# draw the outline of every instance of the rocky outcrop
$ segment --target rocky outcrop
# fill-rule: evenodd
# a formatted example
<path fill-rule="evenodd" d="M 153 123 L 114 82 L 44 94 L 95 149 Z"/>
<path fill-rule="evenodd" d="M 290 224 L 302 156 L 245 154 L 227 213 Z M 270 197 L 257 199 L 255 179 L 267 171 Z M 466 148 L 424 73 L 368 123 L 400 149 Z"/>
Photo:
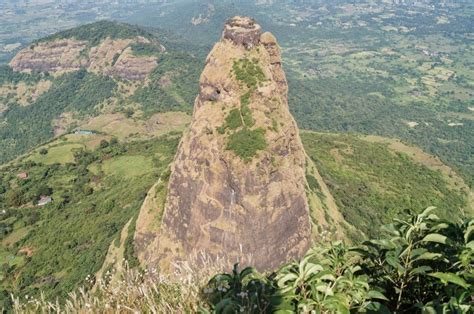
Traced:
<path fill-rule="evenodd" d="M 212 258 L 222 257 L 230 263 L 236 262 L 251 263 L 261 270 L 272 269 L 289 260 L 300 257 L 309 247 L 311 239 L 311 226 L 307 198 L 305 192 L 305 154 L 299 135 L 297 126 L 288 109 L 286 78 L 281 66 L 280 50 L 274 36 L 268 33 L 262 34 L 260 26 L 252 19 L 244 17 L 235 17 L 226 23 L 221 41 L 216 44 L 206 60 L 206 66 L 200 78 L 200 93 L 196 99 L 192 122 L 181 142 L 172 167 L 163 219 L 159 231 L 142 228 L 137 224 L 136 243 L 147 243 L 136 248 L 143 264 L 150 267 L 170 268 L 173 262 L 191 259 L 195 254 L 202 253 Z M 155 208 L 156 216 L 161 215 L 162 208 Z M 140 215 L 150 220 L 148 212 Z"/>
<path fill-rule="evenodd" d="M 224 27 L 223 38 L 230 40 L 237 45 L 241 45 L 248 49 L 258 45 L 260 41 L 260 38 L 262 33 L 260 25 L 256 24 L 254 20 L 250 18 L 246 17 L 235 17 L 229 20 Z"/>
<path fill-rule="evenodd" d="M 105 69 L 105 74 L 114 77 L 119 77 L 130 80 L 138 80 L 143 81 L 153 70 L 157 65 L 157 58 L 152 56 L 139 56 L 141 57 L 134 56 L 131 48 L 127 48 L 127 49 L 123 51 L 116 61 L 114 65 Z"/>
<path fill-rule="evenodd" d="M 152 42 L 148 39 L 138 36 L 139 37 L 124 39 L 112 39 L 108 38 L 104 40 L 98 45 L 90 48 L 87 41 L 80 41 L 73 39 L 61 39 L 38 43 L 22 50 L 11 60 L 10 65 L 15 71 L 24 72 L 30 72 L 34 71 L 45 72 L 49 72 L 52 74 L 60 74 L 78 70 L 83 67 L 92 72 L 128 80 L 144 80 L 153 70 L 156 66 L 158 61 L 156 56 L 135 56 L 130 45 L 137 44 L 153 44 L 159 46 L 162 52 L 166 51 L 163 46 L 156 42 Z"/>
<path fill-rule="evenodd" d="M 76 71 L 88 65 L 87 59 L 81 57 L 81 52 L 86 49 L 87 43 L 88 42 L 69 39 L 61 39 L 56 41 L 41 43 L 28 47 L 22 50 L 14 57 L 10 63 L 10 65 L 15 71 L 24 72 L 38 71 L 41 72 L 52 72 L 50 73 Z"/>

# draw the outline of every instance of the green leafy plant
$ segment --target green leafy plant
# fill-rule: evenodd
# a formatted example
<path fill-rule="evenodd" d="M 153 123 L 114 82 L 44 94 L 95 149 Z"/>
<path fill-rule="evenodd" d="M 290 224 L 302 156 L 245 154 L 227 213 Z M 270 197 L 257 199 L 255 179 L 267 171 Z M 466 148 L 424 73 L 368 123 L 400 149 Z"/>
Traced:
<path fill-rule="evenodd" d="M 370 308 L 381 308 L 381 304 L 375 300 L 386 300 L 383 294 L 376 290 L 370 289 L 368 276 L 361 274 L 361 267 L 349 256 L 350 252 L 342 242 L 336 242 L 325 248 L 315 248 L 309 251 L 301 261 L 288 264 L 280 269 L 276 278 L 278 286 L 282 294 L 291 304 L 291 309 L 286 309 L 287 312 L 317 312 L 348 313 L 352 311 L 364 311 Z"/>
<path fill-rule="evenodd" d="M 457 223 L 441 220 L 432 212 L 434 208 L 429 208 L 417 215 L 410 215 L 407 220 L 395 219 L 394 224 L 383 226 L 386 235 L 379 239 L 369 240 L 358 246 L 351 248 L 339 241 L 313 248 L 299 261 L 288 263 L 275 272 L 265 277 L 249 267 L 238 273 L 236 266 L 231 274 L 221 274 L 212 278 L 205 290 L 209 294 L 207 300 L 212 310 L 217 313 L 224 313 L 242 311 L 249 313 L 424 313 L 471 313 L 473 304 L 474 258 L 474 220 Z M 251 280 L 257 280 L 259 289 L 265 292 L 260 294 L 258 299 L 240 299 L 241 293 L 248 291 Z M 263 309 L 260 304 L 269 304 Z"/>
<path fill-rule="evenodd" d="M 203 291 L 209 303 L 213 305 L 213 311 L 217 313 L 233 313 L 237 312 L 250 313 L 264 313 L 271 308 L 270 300 L 275 292 L 269 281 L 252 267 L 247 267 L 240 271 L 236 263 L 231 273 L 222 273 L 213 277 Z"/>
<path fill-rule="evenodd" d="M 367 274 L 371 276 L 371 284 L 383 290 L 388 299 L 387 305 L 393 312 L 409 312 L 422 310 L 430 312 L 434 312 L 450 310 L 456 313 L 467 313 L 472 306 L 470 296 L 474 295 L 473 283 L 474 243 L 473 239 L 474 221 L 467 222 L 460 224 L 442 220 L 433 213 L 434 208 L 430 207 L 418 215 L 413 215 L 407 220 L 395 219 L 395 223 L 383 227 L 387 236 L 378 240 L 372 240 L 364 242 L 362 247 L 354 249 L 360 253 L 363 260 L 361 264 Z"/>

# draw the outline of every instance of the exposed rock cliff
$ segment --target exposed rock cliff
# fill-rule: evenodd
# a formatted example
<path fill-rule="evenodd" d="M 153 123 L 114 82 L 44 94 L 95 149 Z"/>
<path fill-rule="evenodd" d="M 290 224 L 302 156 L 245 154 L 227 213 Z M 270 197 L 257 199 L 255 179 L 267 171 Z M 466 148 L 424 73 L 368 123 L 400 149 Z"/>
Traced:
<path fill-rule="evenodd" d="M 41 42 L 21 50 L 11 61 L 10 65 L 15 71 L 24 72 L 40 71 L 41 72 L 49 72 L 53 74 L 59 74 L 78 70 L 83 67 L 92 72 L 129 80 L 144 80 L 147 76 L 156 66 L 158 61 L 156 56 L 134 56 L 131 46 L 135 44 L 148 44 L 157 46 L 162 52 L 166 49 L 158 43 L 137 35 L 137 37 L 132 38 L 120 39 L 112 39 L 108 38 L 102 41 L 96 46 L 90 47 L 88 41 L 70 38 Z"/>
<path fill-rule="evenodd" d="M 160 232 L 153 234 L 145 220 L 151 220 L 149 211 L 141 213 L 137 223 L 136 241 L 138 254 L 143 264 L 168 268 L 171 262 L 189 259 L 195 252 L 204 252 L 209 255 L 225 257 L 232 263 L 251 256 L 251 263 L 261 270 L 271 269 L 286 261 L 301 256 L 309 247 L 311 239 L 311 226 L 306 189 L 305 166 L 305 155 L 296 124 L 289 111 L 287 100 L 287 83 L 281 65 L 280 51 L 275 38 L 269 33 L 262 34 L 260 26 L 252 19 L 244 17 L 235 17 L 226 23 L 222 38 L 214 47 L 208 57 L 200 81 L 200 92 L 195 102 L 193 118 L 190 128 L 181 141 L 172 169 Z"/>

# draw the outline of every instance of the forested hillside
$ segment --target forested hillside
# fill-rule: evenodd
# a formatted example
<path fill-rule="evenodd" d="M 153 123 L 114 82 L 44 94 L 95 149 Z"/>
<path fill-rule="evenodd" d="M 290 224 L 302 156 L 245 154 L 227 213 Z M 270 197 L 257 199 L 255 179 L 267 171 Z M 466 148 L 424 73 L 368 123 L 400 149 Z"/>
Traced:
<path fill-rule="evenodd" d="M 48 299 L 63 296 L 76 287 L 83 284 L 86 277 L 94 274 L 101 268 L 109 246 L 120 233 L 125 224 L 136 215 L 149 189 L 161 176 L 165 177 L 179 140 L 179 134 L 173 134 L 147 141 L 141 141 L 125 144 L 105 135 L 78 135 L 72 134 L 61 138 L 43 147 L 33 154 L 10 166 L 1 168 L 0 185 L 0 242 L 0 256 L 3 267 L 0 273 L 0 291 L 21 292 L 21 295 L 36 295 L 42 290 Z M 133 231 L 131 231 L 127 251 L 127 260 L 133 261 L 132 245 Z M 52 202 L 42 206 L 40 200 L 45 197 L 51 197 Z M 21 173 L 27 173 L 27 178 L 17 177 Z"/>
<path fill-rule="evenodd" d="M 469 204 L 469 188 L 455 172 L 441 171 L 430 166 L 425 161 L 430 161 L 434 157 L 427 155 L 415 155 L 409 147 L 401 146 L 406 150 L 396 149 L 390 145 L 351 135 L 302 132 L 302 139 L 307 153 L 315 163 L 345 219 L 358 230 L 372 237 L 377 235 L 378 230 L 371 228 L 373 224 L 385 224 L 400 216 L 410 209 L 434 206 L 438 208 L 438 213 L 441 217 L 453 219 L 473 215 L 473 204 Z"/>
<path fill-rule="evenodd" d="M 153 33 L 137 27 L 113 22 L 98 22 L 62 32 L 37 41 L 30 46 L 53 43 L 57 40 L 79 40 L 88 42 L 80 55 L 84 56 L 106 40 L 125 40 L 133 36 L 142 36 L 152 43 L 131 43 L 130 47 L 133 55 L 158 58 L 157 64 L 147 77 L 147 82 L 129 80 L 80 67 L 76 70 L 52 74 L 44 71 L 22 72 L 14 71 L 8 66 L 0 66 L 0 164 L 10 160 L 53 137 L 80 127 L 93 117 L 104 114 L 121 113 L 126 117 L 142 120 L 142 125 L 156 113 L 175 111 L 190 112 L 197 90 L 197 83 L 201 65 L 197 57 L 189 52 L 199 53 L 200 49 L 195 49 L 180 38 L 167 32 L 154 30 Z M 29 66 L 28 60 L 22 61 L 22 65 Z M 161 45 L 166 45 L 166 51 L 162 51 Z M 43 62 L 48 63 L 46 55 Z"/>

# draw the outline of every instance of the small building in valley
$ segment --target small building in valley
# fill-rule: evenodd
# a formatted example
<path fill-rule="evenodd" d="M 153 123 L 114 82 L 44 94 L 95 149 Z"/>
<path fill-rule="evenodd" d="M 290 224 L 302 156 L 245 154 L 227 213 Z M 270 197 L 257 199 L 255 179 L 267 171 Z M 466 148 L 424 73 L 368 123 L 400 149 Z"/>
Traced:
<path fill-rule="evenodd" d="M 17 174 L 17 177 L 20 179 L 25 180 L 29 178 L 27 177 L 29 177 L 27 172 L 21 172 Z"/>
<path fill-rule="evenodd" d="M 94 135 L 95 133 L 94 131 L 88 130 L 77 130 L 76 129 L 75 134 L 80 135 Z"/>
<path fill-rule="evenodd" d="M 49 196 L 41 195 L 39 200 L 38 202 L 38 206 L 45 206 L 47 204 L 52 202 L 52 198 Z"/>

